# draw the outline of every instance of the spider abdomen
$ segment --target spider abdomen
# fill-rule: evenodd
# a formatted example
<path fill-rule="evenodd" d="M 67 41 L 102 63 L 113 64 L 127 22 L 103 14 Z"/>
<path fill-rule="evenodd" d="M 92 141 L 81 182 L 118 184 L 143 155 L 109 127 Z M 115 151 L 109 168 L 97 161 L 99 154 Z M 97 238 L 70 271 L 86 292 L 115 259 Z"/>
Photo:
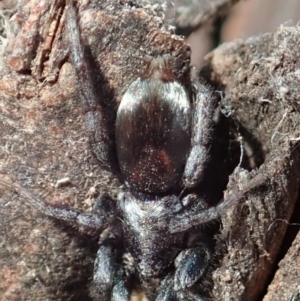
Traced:
<path fill-rule="evenodd" d="M 132 83 L 123 97 L 117 113 L 116 124 L 116 144 L 119 163 L 121 171 L 128 185 L 135 190 L 150 193 L 164 192 L 174 185 L 182 175 L 183 169 L 190 147 L 190 123 L 191 113 L 190 103 L 185 89 L 176 81 L 166 81 L 156 78 L 139 79 Z"/>

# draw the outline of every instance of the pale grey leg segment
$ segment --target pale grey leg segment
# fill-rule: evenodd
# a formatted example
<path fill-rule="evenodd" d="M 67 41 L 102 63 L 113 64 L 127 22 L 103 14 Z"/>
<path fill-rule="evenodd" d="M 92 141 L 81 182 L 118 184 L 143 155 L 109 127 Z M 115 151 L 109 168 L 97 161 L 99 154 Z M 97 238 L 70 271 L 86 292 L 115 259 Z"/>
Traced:
<path fill-rule="evenodd" d="M 196 94 L 196 99 L 194 104 L 194 113 L 192 121 L 192 131 L 191 150 L 187 160 L 184 172 L 183 179 L 185 186 L 190 188 L 196 186 L 202 181 L 207 165 L 209 162 L 210 152 L 210 148 L 212 141 L 212 131 L 214 110 L 215 110 L 217 104 L 217 100 L 209 89 L 199 82 L 195 82 Z"/>

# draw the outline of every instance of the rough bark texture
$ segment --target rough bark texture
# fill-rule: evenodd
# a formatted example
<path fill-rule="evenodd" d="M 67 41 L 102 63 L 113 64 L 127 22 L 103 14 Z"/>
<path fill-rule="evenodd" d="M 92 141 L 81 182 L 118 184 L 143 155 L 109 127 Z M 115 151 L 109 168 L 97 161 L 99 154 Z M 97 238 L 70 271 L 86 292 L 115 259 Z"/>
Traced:
<path fill-rule="evenodd" d="M 268 292 L 262 301 L 267 301 L 271 300 L 273 301 L 288 300 L 295 301 L 299 300 L 300 296 L 299 272 L 300 260 L 300 234 L 299 231 L 291 246 L 281 262 L 279 264 L 279 268 L 271 284 L 268 288 Z M 297 226 L 296 224 L 291 226 Z"/>
<path fill-rule="evenodd" d="M 299 293 L 299 273 L 295 262 L 299 262 L 299 234 L 287 253 L 286 233 L 298 196 L 300 184 L 300 126 L 299 85 L 300 56 L 299 51 L 300 27 L 281 27 L 275 34 L 224 44 L 207 56 L 207 65 L 202 74 L 207 82 L 221 90 L 223 97 L 221 103 L 224 111 L 237 127 L 244 146 L 244 158 L 241 167 L 237 167 L 230 177 L 225 197 L 246 186 L 251 179 L 258 184 L 245 195 L 241 205 L 231 209 L 222 221 L 223 227 L 217 239 L 217 252 L 222 254 L 219 266 L 214 273 L 214 294 L 216 300 L 262 300 L 265 293 L 265 300 L 288 300 Z M 8 33 L 7 46 L 3 52 L 0 67 L 0 174 L 25 187 L 48 202 L 88 210 L 98 192 L 108 191 L 113 197 L 121 184 L 108 172 L 103 170 L 91 154 L 84 122 L 85 109 L 78 96 L 78 84 L 71 64 L 68 60 L 69 47 L 65 32 L 65 2 L 61 0 L 45 1 L 32 0 L 19 2 Z M 33 211 L 20 197 L 0 189 L 0 230 L 1 236 L 0 263 L 0 300 L 91 300 L 88 293 L 97 246 L 98 232 L 80 236 L 76 230 Z M 132 1 L 78 1 L 80 24 L 85 44 L 95 65 L 92 71 L 100 98 L 112 107 L 116 107 L 129 84 L 140 75 L 145 63 L 144 57 L 169 53 L 178 59 L 178 76 L 189 89 L 188 71 L 180 73 L 189 62 L 189 49 L 180 38 L 169 33 L 163 22 L 163 12 L 158 6 L 135 5 Z M 283 261 L 277 266 L 278 262 L 285 254 Z"/>
<path fill-rule="evenodd" d="M 229 194 L 238 186 L 246 185 L 250 178 L 258 174 L 264 176 L 265 182 L 246 197 L 243 205 L 223 220 L 223 228 L 222 237 L 226 237 L 225 241 L 228 253 L 223 259 L 221 266 L 215 273 L 215 294 L 221 300 L 259 300 L 262 296 L 277 264 L 279 253 L 285 247 L 282 243 L 299 191 L 299 147 L 295 143 L 299 138 L 299 96 L 297 91 L 300 79 L 298 74 L 300 59 L 297 45 L 300 37 L 299 27 L 281 27 L 274 35 L 267 34 L 257 38 L 252 38 L 245 41 L 237 41 L 223 45 L 207 56 L 208 64 L 206 74 L 210 79 L 222 87 L 225 97 L 223 101 L 224 110 L 234 118 L 238 125 L 243 140 L 245 156 L 249 161 L 242 163 L 249 168 L 260 167 L 250 172 L 237 169 L 231 177 L 225 194 Z M 290 287 L 290 293 L 297 291 L 297 287 Z M 282 296 L 277 296 L 282 300 L 286 299 Z"/>

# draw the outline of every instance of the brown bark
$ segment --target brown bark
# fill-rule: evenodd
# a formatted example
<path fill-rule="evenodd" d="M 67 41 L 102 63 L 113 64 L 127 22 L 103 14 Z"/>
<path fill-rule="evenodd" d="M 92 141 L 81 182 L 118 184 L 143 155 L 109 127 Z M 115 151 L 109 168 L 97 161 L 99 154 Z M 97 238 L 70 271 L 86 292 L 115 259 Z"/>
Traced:
<path fill-rule="evenodd" d="M 275 34 L 224 44 L 207 56 L 207 67 L 202 71 L 206 81 L 216 85 L 223 93 L 222 106 L 239 127 L 244 147 L 244 165 L 249 169 L 236 168 L 230 178 L 225 197 L 246 186 L 249 181 L 257 181 L 255 188 L 246 193 L 241 205 L 230 210 L 222 220 L 223 229 L 217 239 L 217 249 L 222 255 L 219 266 L 214 273 L 214 293 L 216 300 L 261 300 L 274 274 L 278 260 L 287 252 L 269 288 L 265 300 L 286 300 L 299 292 L 297 272 L 291 265 L 299 261 L 299 242 L 295 241 L 288 252 L 284 244 L 288 225 L 297 200 L 300 185 L 299 112 L 300 57 L 298 47 L 300 36 L 300 27 L 281 27 Z M 98 165 L 90 150 L 84 122 L 84 108 L 78 97 L 79 86 L 72 66 L 68 59 L 69 44 L 65 31 L 65 4 L 63 0 L 49 1 L 32 0 L 20 2 L 7 39 L 8 44 L 2 55 L 0 68 L 0 133 L 0 174 L 25 187 L 48 202 L 89 210 L 96 194 L 106 190 L 113 196 L 121 185 L 113 176 Z M 59 222 L 46 218 L 40 213 L 33 211 L 19 196 L 0 189 L 0 224 L 1 240 L 0 261 L 0 300 L 91 300 L 88 295 L 97 244 L 97 234 L 79 235 L 77 231 Z M 183 83 L 190 85 L 187 72 L 181 73 L 189 63 L 189 49 L 181 39 L 165 30 L 162 11 L 155 6 L 132 5 L 132 1 L 112 1 L 78 1 L 80 24 L 85 45 L 96 63 L 92 72 L 101 99 L 113 107 L 117 106 L 128 85 L 139 76 L 144 66 L 146 55 L 157 56 L 166 53 L 172 54 L 178 61 L 178 76 Z M 61 185 L 60 179 L 68 179 Z"/>
<path fill-rule="evenodd" d="M 223 221 L 223 230 L 222 235 L 225 239 L 228 253 L 224 257 L 220 268 L 215 271 L 215 294 L 222 300 L 260 300 L 267 288 L 268 283 L 272 278 L 278 260 L 286 247 L 282 242 L 298 196 L 299 188 L 299 133 L 299 97 L 297 90 L 299 79 L 297 72 L 300 63 L 298 51 L 299 27 L 280 27 L 275 34 L 267 34 L 255 39 L 251 38 L 245 41 L 238 41 L 222 45 L 208 56 L 208 76 L 214 81 L 223 86 L 225 95 L 224 104 L 239 124 L 239 130 L 243 140 L 245 153 L 247 154 L 249 167 L 260 166 L 249 173 L 243 170 L 237 170 L 230 178 L 226 194 L 240 186 L 246 185 L 250 177 L 261 174 L 266 179 L 264 184 L 251 192 L 246 198 L 242 206 L 231 213 Z M 294 286 L 289 286 L 289 295 L 296 294 L 298 289 L 294 281 Z M 285 300 L 283 295 L 277 295 L 278 300 Z"/>

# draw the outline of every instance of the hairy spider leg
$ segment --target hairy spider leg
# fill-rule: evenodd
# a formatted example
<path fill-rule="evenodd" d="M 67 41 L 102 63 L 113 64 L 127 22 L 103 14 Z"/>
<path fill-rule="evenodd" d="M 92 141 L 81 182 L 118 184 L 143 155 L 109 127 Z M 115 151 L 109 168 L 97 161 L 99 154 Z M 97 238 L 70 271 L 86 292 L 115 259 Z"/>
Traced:
<path fill-rule="evenodd" d="M 210 161 L 210 149 L 212 141 L 212 137 L 213 119 L 214 111 L 217 105 L 217 98 L 214 96 L 212 91 L 207 87 L 198 81 L 194 81 L 194 85 L 196 96 L 193 104 L 194 108 L 194 113 L 192 117 L 192 129 L 191 150 L 188 158 L 186 164 L 183 176 L 183 180 L 186 187 L 191 188 L 197 186 L 203 179 L 207 165 Z"/>
<path fill-rule="evenodd" d="M 180 213 L 179 213 L 170 220 L 169 229 L 170 233 L 177 233 L 189 230 L 193 227 L 210 222 L 219 218 L 223 215 L 226 214 L 229 209 L 234 207 L 239 204 L 242 199 L 244 198 L 246 193 L 260 185 L 266 182 L 267 179 L 266 176 L 258 175 L 249 181 L 248 185 L 242 189 L 236 191 L 227 197 L 222 200 L 215 206 L 202 210 L 186 210 Z"/>
<path fill-rule="evenodd" d="M 83 44 L 80 35 L 80 31 L 78 23 L 79 22 L 77 14 L 71 0 L 68 0 L 66 11 L 67 16 L 66 29 L 70 45 L 70 57 L 75 69 L 79 86 L 79 94 L 85 108 L 86 120 L 86 128 L 93 153 L 99 162 L 101 166 L 111 171 L 112 156 L 114 147 L 111 137 L 110 137 L 107 124 L 104 117 L 104 107 L 95 91 L 93 79 L 91 75 L 91 69 L 89 61 L 85 54 L 87 47 L 83 48 Z"/>
<path fill-rule="evenodd" d="M 0 179 L 0 185 L 5 188 L 7 188 L 25 198 L 29 203 L 33 207 L 47 216 L 51 217 L 68 222 L 78 226 L 84 226 L 95 229 L 99 230 L 103 230 L 108 227 L 111 222 L 112 216 L 105 212 L 89 213 L 85 213 L 72 209 L 59 208 L 53 205 L 47 204 L 41 199 L 35 196 L 30 192 L 26 189 L 2 179 Z"/>

